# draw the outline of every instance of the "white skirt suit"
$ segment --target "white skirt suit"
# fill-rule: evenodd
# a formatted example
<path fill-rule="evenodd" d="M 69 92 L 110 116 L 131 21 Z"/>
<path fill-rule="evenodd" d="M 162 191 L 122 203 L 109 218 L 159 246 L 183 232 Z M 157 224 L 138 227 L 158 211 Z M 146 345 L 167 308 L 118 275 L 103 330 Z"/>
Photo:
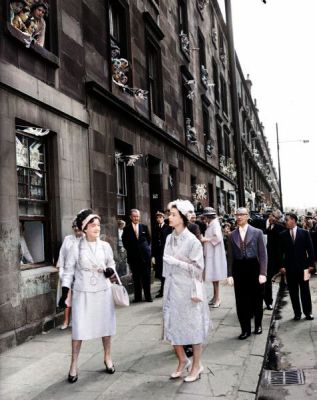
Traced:
<path fill-rule="evenodd" d="M 79 242 L 74 244 L 70 250 L 64 267 L 64 271 L 61 285 L 70 288 L 74 278 L 72 305 L 72 340 L 85 340 L 114 335 L 116 331 L 115 307 L 112 295 L 110 279 L 106 279 L 103 272 L 109 267 L 115 270 L 115 264 L 112 250 L 109 244 L 99 239 L 95 242 L 88 242 L 85 238 L 81 238 Z"/>

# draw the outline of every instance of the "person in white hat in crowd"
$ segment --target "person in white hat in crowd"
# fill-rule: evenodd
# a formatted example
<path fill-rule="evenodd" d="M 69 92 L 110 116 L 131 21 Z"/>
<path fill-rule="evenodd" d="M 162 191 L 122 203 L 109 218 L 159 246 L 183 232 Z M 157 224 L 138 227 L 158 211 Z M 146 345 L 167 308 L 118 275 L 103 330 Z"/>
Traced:
<path fill-rule="evenodd" d="M 177 200 L 172 204 L 169 219 L 169 223 L 173 230 L 166 240 L 163 259 L 163 275 L 165 279 L 163 302 L 164 332 L 164 338 L 170 341 L 174 347 L 178 360 L 178 365 L 175 371 L 171 375 L 171 379 L 177 379 L 182 377 L 186 370 L 190 371 L 184 382 L 193 382 L 200 378 L 203 369 L 201 362 L 202 343 L 207 339 L 210 324 L 208 304 L 203 282 L 201 286 L 203 294 L 199 303 L 192 300 L 192 290 L 194 278 L 202 282 L 204 266 L 203 253 L 201 242 L 187 229 L 188 219 L 186 215 L 193 205 L 187 200 Z M 193 345 L 193 363 L 187 358 L 183 347 L 185 345 Z"/>
<path fill-rule="evenodd" d="M 204 236 L 201 241 L 203 242 L 204 250 L 205 264 L 204 281 L 213 283 L 213 297 L 209 303 L 213 308 L 217 308 L 221 305 L 219 281 L 223 280 L 227 278 L 227 261 L 222 232 L 220 224 L 215 211 L 212 207 L 206 207 L 203 212 L 203 214 L 207 219 L 207 228 Z"/>
<path fill-rule="evenodd" d="M 112 250 L 109 243 L 100 240 L 100 217 L 89 209 L 84 209 L 77 216 L 77 227 L 84 233 L 84 237 L 74 244 L 70 250 L 65 264 L 62 280 L 62 296 L 59 303 L 60 308 L 64 305 L 69 291 L 73 285 L 72 306 L 72 355 L 68 378 L 68 383 L 75 383 L 78 379 L 78 358 L 82 341 L 97 338 L 102 338 L 104 353 L 105 373 L 113 374 L 115 369 L 111 356 L 111 337 L 116 333 L 116 323 L 115 306 L 112 294 L 111 283 L 115 278 L 115 263 Z"/>
<path fill-rule="evenodd" d="M 61 284 L 64 272 L 64 268 L 68 254 L 74 243 L 79 241 L 83 234 L 81 230 L 77 226 L 77 222 L 75 217 L 72 223 L 73 234 L 66 236 L 63 241 L 62 245 L 60 249 L 59 256 L 56 267 L 57 267 L 59 274 L 59 278 L 60 278 L 57 290 L 57 306 L 62 293 L 62 288 Z M 67 298 L 65 302 L 66 307 L 64 311 L 64 320 L 61 326 L 61 330 L 67 329 L 70 323 L 71 303 L 71 295 L 72 291 L 69 289 Z"/>

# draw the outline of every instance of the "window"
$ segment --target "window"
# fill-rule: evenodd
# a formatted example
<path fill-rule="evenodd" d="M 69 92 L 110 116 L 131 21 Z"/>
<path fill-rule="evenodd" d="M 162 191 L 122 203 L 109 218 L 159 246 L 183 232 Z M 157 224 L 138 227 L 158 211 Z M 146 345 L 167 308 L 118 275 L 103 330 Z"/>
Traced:
<path fill-rule="evenodd" d="M 21 264 L 39 263 L 48 261 L 49 257 L 48 252 L 48 245 L 49 241 L 48 234 L 48 184 L 47 139 L 43 136 L 36 136 L 26 133 L 26 131 L 31 131 L 35 128 L 17 125 L 16 128 L 16 161 L 18 188 L 18 195 L 21 244 Z M 46 135 L 50 131 L 44 131 L 38 128 L 43 135 Z"/>
<path fill-rule="evenodd" d="M 227 87 L 226 82 L 222 74 L 220 79 L 221 85 L 221 97 L 222 109 L 225 114 L 228 115 L 228 109 L 227 92 Z"/>
<path fill-rule="evenodd" d="M 128 48 L 127 33 L 128 35 L 127 28 L 127 6 L 120 1 L 116 0 L 110 0 L 109 5 L 109 27 L 111 43 L 111 48 L 114 48 L 116 45 L 119 49 L 120 57 L 128 58 Z"/>
<path fill-rule="evenodd" d="M 205 153 L 206 157 L 211 157 L 212 155 L 213 145 L 213 141 L 210 135 L 210 117 L 208 109 L 208 104 L 203 100 L 202 104 L 202 108 L 203 128 L 204 139 L 205 149 Z"/>
<path fill-rule="evenodd" d="M 135 207 L 135 191 L 134 166 L 126 166 L 129 160 L 129 156 L 133 154 L 133 148 L 128 144 L 117 139 L 115 139 L 115 162 L 116 170 L 117 192 L 117 216 L 123 217 L 127 217 L 130 209 Z"/>
<path fill-rule="evenodd" d="M 199 29 L 198 31 L 198 41 L 199 53 L 200 73 L 201 80 L 204 86 L 207 87 L 208 81 L 208 75 L 206 63 L 205 43 L 204 37 L 203 36 Z"/>
<path fill-rule="evenodd" d="M 224 147 L 223 138 L 222 127 L 220 123 L 218 121 L 216 125 L 217 133 L 218 150 L 218 154 L 219 156 L 224 155 Z"/>
<path fill-rule="evenodd" d="M 171 166 L 169 166 L 168 185 L 169 190 L 170 194 L 170 200 L 172 201 L 178 197 L 178 189 L 177 174 L 177 170 L 175 167 Z"/>
<path fill-rule="evenodd" d="M 195 81 L 192 76 L 186 68 L 187 67 L 181 66 L 182 78 L 182 85 L 183 103 L 184 123 L 187 143 L 193 143 L 197 141 L 196 135 L 194 127 L 193 112 L 193 104 L 192 100 L 194 96 Z"/>
<path fill-rule="evenodd" d="M 230 139 L 230 133 L 226 127 L 224 130 L 224 154 L 226 158 L 230 158 L 231 156 Z"/>
<path fill-rule="evenodd" d="M 148 74 L 148 84 L 150 108 L 151 111 L 162 119 L 164 119 L 164 109 L 163 90 L 162 73 L 161 50 L 159 43 L 164 37 L 164 35 L 152 17 L 148 12 L 144 12 L 143 16 L 145 23 L 146 51 Z"/>
<path fill-rule="evenodd" d="M 117 184 L 117 214 L 118 216 L 125 215 L 126 213 L 126 202 L 127 192 L 126 171 L 126 165 L 124 161 L 120 159 L 119 158 L 116 162 Z"/>
<path fill-rule="evenodd" d="M 179 29 L 180 41 L 181 51 L 188 57 L 190 53 L 189 40 L 188 24 L 188 20 L 187 5 L 186 0 L 179 0 Z"/>
<path fill-rule="evenodd" d="M 208 194 L 209 206 L 214 207 L 214 188 L 213 184 L 209 183 L 208 186 Z"/>
<path fill-rule="evenodd" d="M 220 99 L 219 86 L 219 80 L 218 67 L 217 63 L 215 59 L 213 59 L 213 75 L 214 89 L 215 101 L 219 103 Z"/>

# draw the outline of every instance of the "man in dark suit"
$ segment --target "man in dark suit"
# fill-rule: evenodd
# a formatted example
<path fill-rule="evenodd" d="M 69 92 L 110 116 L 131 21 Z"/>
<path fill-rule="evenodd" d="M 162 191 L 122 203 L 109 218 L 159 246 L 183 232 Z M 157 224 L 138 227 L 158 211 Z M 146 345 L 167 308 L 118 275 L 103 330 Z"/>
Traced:
<path fill-rule="evenodd" d="M 267 255 L 262 230 L 255 228 L 248 224 L 249 214 L 247 208 L 238 208 L 235 215 L 236 217 L 237 228 L 230 234 L 228 242 L 228 259 L 229 263 L 228 274 L 228 280 L 229 284 L 234 283 L 237 313 L 241 328 L 240 340 L 246 339 L 251 333 L 251 320 L 254 315 L 255 334 L 262 334 L 262 328 L 264 286 L 266 280 L 267 266 Z"/>
<path fill-rule="evenodd" d="M 151 240 L 147 225 L 140 224 L 140 212 L 136 209 L 132 209 L 130 212 L 130 217 L 131 223 L 124 228 L 122 236 L 122 243 L 127 252 L 127 258 L 132 274 L 134 286 L 134 302 L 138 302 L 142 301 L 142 286 L 144 293 L 145 301 L 152 302 L 151 291 L 150 293 L 151 277 L 151 245 L 150 247 Z"/>
<path fill-rule="evenodd" d="M 266 235 L 267 233 L 267 251 L 268 261 L 267 276 L 267 280 L 265 284 L 265 290 L 264 299 L 266 306 L 268 310 L 273 310 L 272 282 L 272 277 L 279 272 L 279 234 L 286 229 L 280 222 L 282 215 L 281 210 L 273 210 L 269 215 L 267 222 Z"/>
<path fill-rule="evenodd" d="M 167 224 L 165 223 L 164 218 L 165 216 L 163 212 L 157 210 L 156 217 L 156 224 L 152 236 L 152 255 L 155 267 L 154 266 L 156 279 L 157 278 L 161 280 L 161 286 L 156 298 L 159 298 L 163 296 L 164 284 L 165 279 L 162 275 L 163 265 L 163 256 L 166 239 L 168 235 L 172 232 L 172 228 Z"/>
<path fill-rule="evenodd" d="M 314 259 L 313 247 L 309 232 L 297 226 L 297 215 L 292 213 L 287 214 L 285 219 L 287 230 L 280 233 L 280 272 L 286 275 L 289 292 L 294 313 L 294 320 L 301 320 L 301 306 L 305 315 L 307 320 L 315 319 L 312 314 L 312 305 L 309 284 L 310 273 L 313 271 Z M 299 289 L 300 291 L 301 305 L 299 298 Z"/>

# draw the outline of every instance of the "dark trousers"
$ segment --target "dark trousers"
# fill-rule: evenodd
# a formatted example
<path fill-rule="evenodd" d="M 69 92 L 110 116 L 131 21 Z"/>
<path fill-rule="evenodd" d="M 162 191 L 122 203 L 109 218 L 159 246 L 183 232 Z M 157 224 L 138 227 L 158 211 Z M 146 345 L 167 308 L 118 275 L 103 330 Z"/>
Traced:
<path fill-rule="evenodd" d="M 264 284 L 260 285 L 259 280 L 260 267 L 258 260 L 254 258 L 255 259 L 250 259 L 234 260 L 233 267 L 234 288 L 235 292 L 237 313 L 242 332 L 251 332 L 251 320 L 254 315 L 254 322 L 255 328 L 259 327 L 262 323 L 263 313 Z"/>
<path fill-rule="evenodd" d="M 131 269 L 134 286 L 134 301 L 142 301 L 142 288 L 143 288 L 145 300 L 151 300 L 151 293 L 150 289 L 151 281 L 151 269 L 150 262 L 146 263 L 144 261 L 140 261 L 137 263 L 130 264 L 130 269 Z"/>
<path fill-rule="evenodd" d="M 300 300 L 301 298 L 301 301 L 303 312 L 306 316 L 312 313 L 312 306 L 310 290 L 309 285 L 309 281 L 304 281 L 303 277 L 304 273 L 303 271 L 295 272 L 296 273 L 287 271 L 286 275 L 288 288 L 290 296 L 293 309 L 295 316 L 301 316 L 301 309 Z M 300 292 L 300 299 L 299 298 L 299 294 Z"/>

